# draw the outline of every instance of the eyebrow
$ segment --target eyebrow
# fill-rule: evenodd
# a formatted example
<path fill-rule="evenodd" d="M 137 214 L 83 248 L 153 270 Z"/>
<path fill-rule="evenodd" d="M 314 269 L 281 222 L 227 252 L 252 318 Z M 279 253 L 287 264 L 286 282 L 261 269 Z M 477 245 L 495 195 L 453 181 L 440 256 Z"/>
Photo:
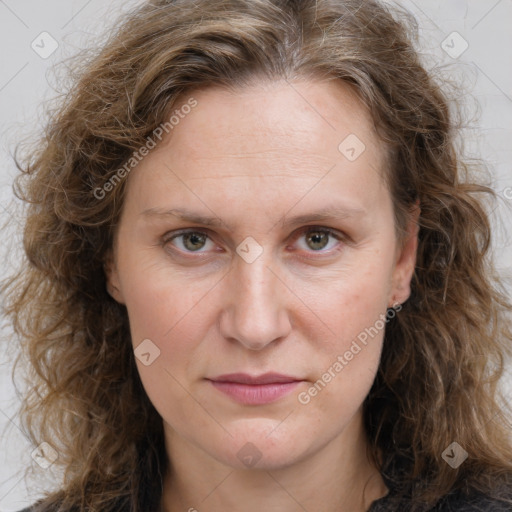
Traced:
<path fill-rule="evenodd" d="M 299 225 L 314 221 L 320 221 L 337 220 L 346 218 L 363 216 L 367 213 L 365 209 L 338 205 L 328 205 L 309 213 L 302 214 L 288 218 L 284 217 L 279 222 L 283 228 Z M 226 225 L 229 227 L 219 216 L 206 216 L 185 208 L 174 208 L 166 210 L 159 208 L 149 208 L 140 213 L 143 217 L 150 217 L 164 218 L 173 217 L 189 223 L 198 224 L 215 227 Z"/>

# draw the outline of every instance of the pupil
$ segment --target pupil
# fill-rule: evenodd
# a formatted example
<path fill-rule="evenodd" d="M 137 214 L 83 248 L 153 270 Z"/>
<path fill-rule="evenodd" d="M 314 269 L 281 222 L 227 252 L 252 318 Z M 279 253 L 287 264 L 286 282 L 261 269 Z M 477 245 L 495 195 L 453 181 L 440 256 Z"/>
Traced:
<path fill-rule="evenodd" d="M 311 242 L 312 240 L 314 245 L 320 243 L 321 247 L 311 247 L 317 249 L 321 249 L 326 246 L 327 235 L 326 233 L 318 232 L 313 233 L 315 234 L 310 234 L 308 238 Z M 324 242 L 322 245 L 321 241 L 322 237 Z"/>
<path fill-rule="evenodd" d="M 187 244 L 188 241 L 192 241 L 192 244 L 199 244 L 199 246 L 200 246 L 205 243 L 204 242 L 205 235 L 195 234 L 197 233 L 190 233 L 192 234 L 187 234 L 184 236 L 185 246 L 189 249 L 194 250 L 201 247 L 199 247 L 197 245 L 190 247 Z"/>

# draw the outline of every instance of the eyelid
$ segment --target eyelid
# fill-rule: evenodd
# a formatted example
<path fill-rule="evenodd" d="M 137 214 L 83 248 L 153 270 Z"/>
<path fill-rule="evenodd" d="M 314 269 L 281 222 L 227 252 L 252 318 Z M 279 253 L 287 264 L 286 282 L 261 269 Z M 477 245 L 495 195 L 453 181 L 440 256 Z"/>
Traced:
<path fill-rule="evenodd" d="M 294 243 L 302 235 L 317 231 L 327 233 L 332 237 L 341 242 L 350 243 L 351 240 L 349 236 L 339 230 L 325 226 L 315 225 L 307 225 L 298 229 L 296 235 L 294 235 L 292 239 Z M 209 229 L 189 227 L 166 233 L 162 238 L 163 245 L 164 244 L 182 235 L 193 233 L 198 233 L 204 235 L 213 242 L 214 240 Z M 329 255 L 339 249 L 333 248 L 327 251 L 316 251 L 316 254 L 323 255 Z M 191 251 L 185 252 L 179 249 L 175 250 L 188 255 L 199 254 L 207 254 L 201 251 L 195 252 Z M 309 254 L 315 254 L 315 251 L 308 251 Z"/>
<path fill-rule="evenodd" d="M 166 233 L 162 236 L 161 240 L 161 244 L 164 245 L 176 238 L 180 236 L 192 233 L 197 233 L 205 236 L 214 243 L 214 239 L 212 238 L 210 230 L 206 229 L 191 227 L 193 228 L 185 228 Z M 201 251 L 195 252 L 191 251 L 185 252 L 180 249 L 176 248 L 176 252 L 177 251 L 182 254 L 192 255 L 193 254 L 207 254 Z"/>
<path fill-rule="evenodd" d="M 196 228 L 190 227 L 192 228 L 186 228 L 180 229 L 165 233 L 162 238 L 162 241 L 166 242 L 171 240 L 181 235 L 192 233 L 198 233 L 203 234 L 211 238 L 209 230 L 200 228 Z"/>
<path fill-rule="evenodd" d="M 295 244 L 297 239 L 312 232 L 326 232 L 330 237 L 335 238 L 338 242 L 349 243 L 351 239 L 346 234 L 336 229 L 325 226 L 315 225 L 308 225 L 298 229 L 298 233 L 292 239 Z M 337 246 L 328 250 L 312 251 L 314 250 L 307 251 L 307 259 L 318 259 L 330 256 L 340 250 L 339 243 Z M 302 252 L 304 251 L 298 250 L 296 252 Z"/>

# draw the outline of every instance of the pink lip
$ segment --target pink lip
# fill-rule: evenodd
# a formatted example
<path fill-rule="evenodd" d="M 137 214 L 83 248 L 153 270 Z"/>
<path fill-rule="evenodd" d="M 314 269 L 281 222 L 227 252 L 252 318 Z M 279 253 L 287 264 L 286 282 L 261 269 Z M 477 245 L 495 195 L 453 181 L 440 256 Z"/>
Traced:
<path fill-rule="evenodd" d="M 223 375 L 208 380 L 209 380 L 215 388 L 229 396 L 240 403 L 248 405 L 261 405 L 273 402 L 291 392 L 302 380 L 294 377 L 273 373 L 269 373 L 253 377 L 247 374 L 239 373 Z"/>

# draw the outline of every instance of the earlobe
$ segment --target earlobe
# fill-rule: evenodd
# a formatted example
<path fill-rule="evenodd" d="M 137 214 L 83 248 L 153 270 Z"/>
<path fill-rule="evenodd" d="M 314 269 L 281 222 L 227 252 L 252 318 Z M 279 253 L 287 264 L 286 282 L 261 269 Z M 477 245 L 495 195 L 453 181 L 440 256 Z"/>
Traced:
<path fill-rule="evenodd" d="M 392 294 L 392 303 L 389 308 L 398 303 L 402 304 L 409 298 L 411 291 L 410 283 L 415 269 L 418 243 L 419 223 L 420 209 L 418 201 L 411 212 L 407 226 L 405 237 L 397 254 L 397 258 L 393 275 Z"/>

